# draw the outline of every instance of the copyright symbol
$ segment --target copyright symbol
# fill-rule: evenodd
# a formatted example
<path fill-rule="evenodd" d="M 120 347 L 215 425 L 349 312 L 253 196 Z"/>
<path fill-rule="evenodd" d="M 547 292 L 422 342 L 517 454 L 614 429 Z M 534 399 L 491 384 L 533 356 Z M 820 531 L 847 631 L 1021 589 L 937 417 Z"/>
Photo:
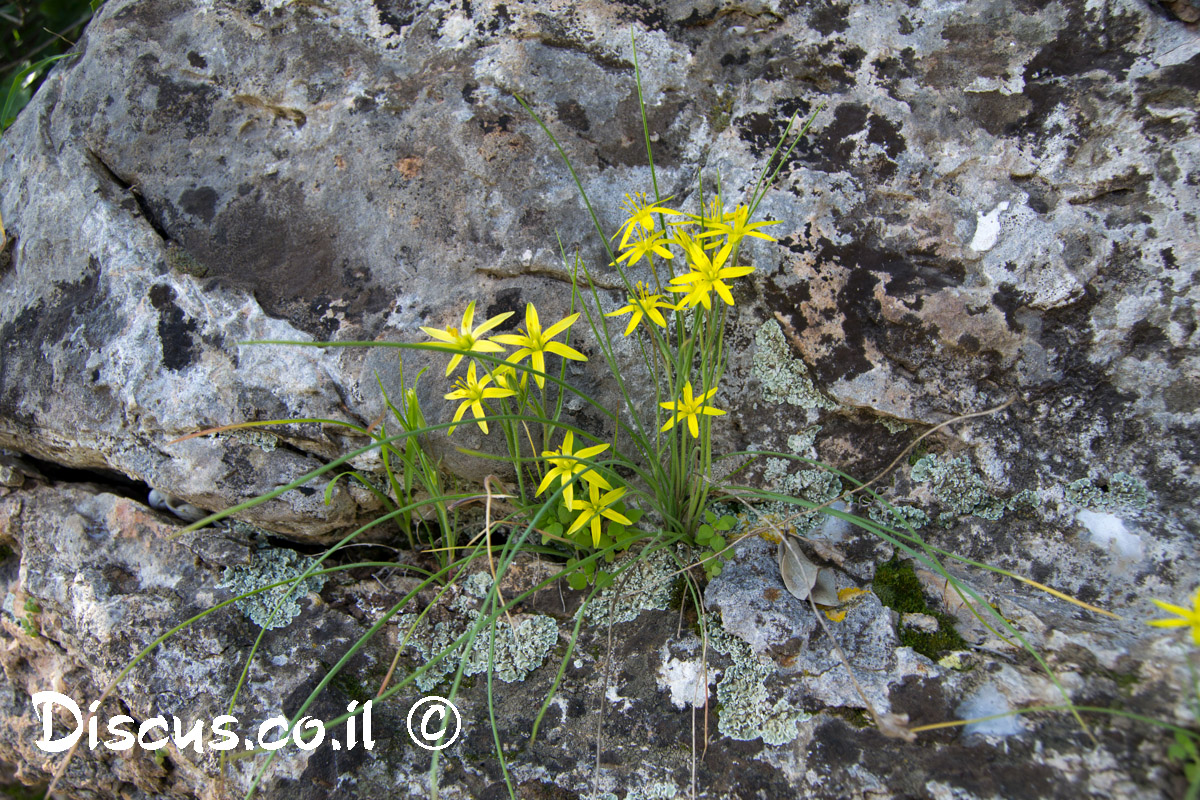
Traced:
<path fill-rule="evenodd" d="M 458 737 L 461 730 L 461 716 L 455 705 L 447 699 L 439 696 L 426 696 L 413 705 L 407 717 L 407 726 L 410 737 L 418 746 L 431 751 L 438 751 L 450 746 Z M 451 723 L 447 708 L 453 713 L 453 723 Z M 443 736 L 449 737 L 439 743 Z"/>

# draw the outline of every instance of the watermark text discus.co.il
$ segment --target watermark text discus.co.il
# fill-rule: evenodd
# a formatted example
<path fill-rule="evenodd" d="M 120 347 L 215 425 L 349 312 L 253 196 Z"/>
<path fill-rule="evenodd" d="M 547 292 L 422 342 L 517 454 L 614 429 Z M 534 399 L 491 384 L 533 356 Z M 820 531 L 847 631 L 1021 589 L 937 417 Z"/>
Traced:
<path fill-rule="evenodd" d="M 335 750 L 372 749 L 375 743 L 373 736 L 373 701 L 349 703 L 344 728 L 331 728 L 328 737 L 325 723 L 307 715 L 293 725 L 287 717 L 280 715 L 264 720 L 253 729 L 254 735 L 239 736 L 234 730 L 240 727 L 236 716 L 225 714 L 215 717 L 206 725 L 202 719 L 185 726 L 179 717 L 158 715 L 139 722 L 125 713 L 109 717 L 101 730 L 97 701 L 90 704 L 86 720 L 76 701 L 58 692 L 44 691 L 32 695 L 34 710 L 41 723 L 41 736 L 33 744 L 43 751 L 50 753 L 64 752 L 77 744 L 86 732 L 88 749 L 102 747 L 119 752 L 136 747 L 155 752 L 173 741 L 177 749 L 227 751 L 236 749 L 274 751 L 291 743 L 302 750 L 311 751 L 325 743 Z M 453 703 L 443 697 L 429 696 L 417 701 L 408 714 L 408 731 L 413 742 L 426 749 L 441 750 L 453 743 L 461 732 L 461 716 Z M 63 710 L 73 723 L 65 734 L 55 736 L 54 726 L 57 710 Z"/>

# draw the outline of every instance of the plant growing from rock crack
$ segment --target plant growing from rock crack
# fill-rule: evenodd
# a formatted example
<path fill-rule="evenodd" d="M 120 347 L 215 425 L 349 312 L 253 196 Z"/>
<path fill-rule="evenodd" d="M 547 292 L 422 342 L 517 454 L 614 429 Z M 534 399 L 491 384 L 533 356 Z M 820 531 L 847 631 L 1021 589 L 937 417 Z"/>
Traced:
<path fill-rule="evenodd" d="M 559 142 L 524 99 L 517 97 L 562 154 L 607 252 L 606 268 L 616 271 L 626 296 L 613 308 L 579 255 L 563 261 L 575 278 L 566 315 L 547 324 L 532 302 L 524 309 L 524 326 L 516 333 L 493 333 L 513 312 L 477 321 L 475 301 L 467 304 L 457 325 L 422 328 L 430 342 L 258 342 L 253 344 L 335 347 L 377 347 L 429 351 L 447 356 L 444 399 L 455 404 L 451 421 L 431 424 L 402 372 L 398 405 L 379 384 L 390 420 L 366 427 L 331 419 L 269 420 L 198 432 L 302 422 L 338 426 L 367 439 L 367 444 L 278 489 L 189 525 L 187 533 L 279 496 L 330 472 L 328 495 L 339 478 L 357 481 L 379 500 L 386 513 L 349 534 L 293 578 L 241 593 L 170 630 L 135 658 L 104 694 L 165 639 L 224 606 L 286 585 L 249 654 L 228 706 L 232 709 L 267 629 L 292 595 L 312 577 L 363 567 L 397 568 L 395 562 L 330 562 L 370 529 L 394 521 L 423 561 L 402 566 L 422 578 L 419 586 L 382 614 L 318 683 L 291 718 L 288 733 L 355 655 L 427 588 L 441 598 L 481 562 L 492 579 L 474 623 L 406 675 L 400 669 L 401 644 L 376 697 L 383 701 L 427 674 L 451 676 L 445 696 L 455 699 L 480 634 L 487 637 L 487 694 L 496 752 L 510 795 L 516 797 L 496 728 L 493 698 L 497 629 L 514 607 L 538 589 L 563 579 L 577 590 L 591 588 L 531 736 L 545 713 L 573 652 L 588 603 L 609 586 L 619 588 L 640 561 L 666 553 L 686 579 L 685 590 L 696 608 L 702 607 L 698 576 L 717 577 L 732 539 L 733 515 L 716 512 L 712 503 L 778 502 L 793 507 L 798 515 L 830 514 L 872 533 L 944 577 L 967 605 L 1030 652 L 1054 679 L 1049 667 L 1012 625 L 943 567 L 943 558 L 990 568 L 927 544 L 901 515 L 893 527 L 800 497 L 715 480 L 713 466 L 721 459 L 781 458 L 801 462 L 856 485 L 841 498 L 863 491 L 888 511 L 894 510 L 869 487 L 824 464 L 781 452 L 713 453 L 713 427 L 728 418 L 720 406 L 728 316 L 737 309 L 737 282 L 755 271 L 741 259 L 747 238 L 774 241 L 764 230 L 776 222 L 755 218 L 762 199 L 817 113 L 792 135 L 797 121 L 793 116 L 749 196 L 731 204 L 718 178 L 713 191 L 699 178 L 691 208 L 660 195 L 634 42 L 635 74 L 652 185 L 649 193 L 629 192 L 623 204 L 625 219 L 613 235 L 604 231 L 582 184 Z M 489 476 L 480 491 L 456 491 L 421 439 L 468 426 L 503 437 L 507 456 L 474 455 L 507 462 L 513 487 Z M 606 407 L 567 381 L 567 364 L 588 359 L 571 341 L 573 325 L 586 317 L 592 346 L 600 350 L 623 402 L 622 414 Z M 503 576 L 521 551 L 556 558 L 562 569 L 529 590 L 507 599 L 501 590 Z M 654 387 L 654 401 L 644 408 L 633 397 L 617 353 L 618 336 L 630 341 Z M 603 436 L 563 420 L 565 399 L 571 394 L 603 419 Z M 810 592 L 816 581 L 797 554 L 788 563 L 812 609 L 841 602 L 841 597 L 824 600 Z M 878 728 L 889 736 L 913 737 L 903 718 L 877 713 L 858 689 Z M 354 459 L 378 451 L 385 476 L 383 487 L 351 464 Z M 762 523 L 741 534 L 785 538 L 790 520 Z M 482 528 L 464 542 L 464 508 L 483 506 Z M 271 751 L 257 772 L 247 796 L 252 795 L 275 757 Z M 433 605 L 419 612 L 402 639 L 406 643 Z M 1066 599 L 1064 595 L 1009 572 L 993 570 Z M 632 549 L 635 557 L 616 562 L 616 555 Z M 435 794 L 438 755 L 430 768 Z M 918 437 L 911 448 L 947 422 Z M 237 752 L 237 759 L 262 754 Z"/>

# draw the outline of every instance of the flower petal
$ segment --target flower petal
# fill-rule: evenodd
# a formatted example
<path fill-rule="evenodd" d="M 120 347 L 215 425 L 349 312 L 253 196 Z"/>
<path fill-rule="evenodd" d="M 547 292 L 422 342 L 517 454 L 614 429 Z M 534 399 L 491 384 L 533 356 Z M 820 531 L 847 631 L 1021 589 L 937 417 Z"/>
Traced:
<path fill-rule="evenodd" d="M 556 354 L 564 358 L 577 361 L 585 361 L 588 359 L 582 353 L 564 344 L 557 342 L 548 342 L 545 347 L 545 351 Z"/>
<path fill-rule="evenodd" d="M 570 316 L 559 321 L 543 332 L 543 337 L 548 339 L 552 338 L 570 327 L 581 316 L 578 312 Z"/>
<path fill-rule="evenodd" d="M 505 321 L 510 317 L 513 316 L 513 312 L 505 312 L 491 318 L 477 328 L 472 332 L 474 336 L 479 336 L 491 330 Z"/>

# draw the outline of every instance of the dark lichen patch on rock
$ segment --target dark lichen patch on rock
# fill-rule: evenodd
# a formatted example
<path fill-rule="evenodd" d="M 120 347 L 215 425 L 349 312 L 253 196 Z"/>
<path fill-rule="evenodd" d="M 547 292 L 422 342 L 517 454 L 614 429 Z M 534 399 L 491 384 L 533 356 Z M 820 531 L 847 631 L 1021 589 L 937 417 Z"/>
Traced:
<path fill-rule="evenodd" d="M 1085 11 L 1081 3 L 1066 5 L 1067 20 L 1053 41 L 1046 44 L 1026 66 L 1024 77 L 1026 81 L 1050 80 L 1079 75 L 1101 69 L 1116 79 L 1123 79 L 1126 71 L 1137 58 L 1136 54 L 1124 48 L 1142 35 L 1141 15 L 1114 12 L 1111 6 L 1094 7 Z"/>
<path fill-rule="evenodd" d="M 381 287 L 370 287 L 369 272 L 339 256 L 337 225 L 306 208 L 303 187 L 293 182 L 264 178 L 253 191 L 231 201 L 215 217 L 211 229 L 191 227 L 178 235 L 183 245 L 220 283 L 252 291 L 269 314 L 287 319 L 301 329 L 320 337 L 330 333 L 327 311 L 336 300 L 344 319 L 352 321 L 385 305 Z M 346 290 L 335 298 L 328 293 L 331 286 Z"/>
<path fill-rule="evenodd" d="M 187 316 L 175 303 L 175 292 L 166 284 L 156 284 L 150 289 L 149 298 L 154 308 L 159 311 L 158 334 L 161 342 L 163 365 L 170 370 L 179 371 L 191 366 L 198 358 L 198 348 L 194 335 L 198 329 L 197 321 Z"/>
<path fill-rule="evenodd" d="M 828 37 L 846 30 L 850 27 L 847 20 L 851 7 L 849 3 L 838 3 L 831 0 L 819 0 L 821 1 L 812 5 L 808 17 L 809 25 L 824 36 Z"/>
<path fill-rule="evenodd" d="M 581 132 L 589 131 L 591 125 L 584 107 L 577 100 L 569 99 L 558 102 L 556 106 L 559 119 L 570 127 Z"/>
<path fill-rule="evenodd" d="M 1028 97 L 1018 94 L 1005 94 L 999 91 L 975 92 L 967 94 L 966 111 L 981 127 L 993 136 L 1008 136 L 1019 132 L 1022 126 L 1029 118 L 1033 105 Z"/>
<path fill-rule="evenodd" d="M 1034 759 L 1030 745 L 1018 743 L 1002 750 L 983 744 L 968 746 L 941 741 L 944 737 L 922 737 L 915 745 L 887 738 L 873 729 L 858 731 L 840 719 L 829 719 L 816 728 L 808 750 L 808 764 L 822 764 L 822 797 L 850 796 L 855 793 L 852 767 L 872 775 L 895 797 L 927 797 L 929 781 L 964 791 L 973 797 L 1002 797 L 1025 800 L 1056 796 L 1075 796 L 1069 779 L 1053 768 Z"/>
<path fill-rule="evenodd" d="M 206 225 L 212 222 L 219 197 L 215 189 L 208 186 L 202 186 L 186 190 L 180 196 L 179 205 L 185 212 L 191 214 L 201 220 Z"/>
<path fill-rule="evenodd" d="M 769 112 L 755 112 L 736 118 L 733 124 L 738 129 L 740 138 L 748 143 L 756 156 L 760 156 L 771 151 L 778 143 L 793 115 L 804 118 L 812 111 L 812 102 L 800 97 L 794 97 L 775 102 Z M 796 147 L 798 151 L 811 134 L 807 134 Z"/>
<path fill-rule="evenodd" d="M 146 82 L 157 87 L 155 115 L 168 124 L 175 125 L 181 128 L 181 133 L 189 139 L 207 134 L 210 128 L 210 117 L 219 95 L 217 90 L 207 84 L 177 82 L 161 69 L 157 59 L 151 56 L 138 61 L 138 68 L 143 70 Z"/>
<path fill-rule="evenodd" d="M 495 301 L 487 306 L 485 319 L 490 319 L 505 312 L 513 315 L 493 329 L 496 333 L 524 327 L 526 306 L 522 301 L 522 289 L 515 287 L 511 287 L 497 292 Z"/>

